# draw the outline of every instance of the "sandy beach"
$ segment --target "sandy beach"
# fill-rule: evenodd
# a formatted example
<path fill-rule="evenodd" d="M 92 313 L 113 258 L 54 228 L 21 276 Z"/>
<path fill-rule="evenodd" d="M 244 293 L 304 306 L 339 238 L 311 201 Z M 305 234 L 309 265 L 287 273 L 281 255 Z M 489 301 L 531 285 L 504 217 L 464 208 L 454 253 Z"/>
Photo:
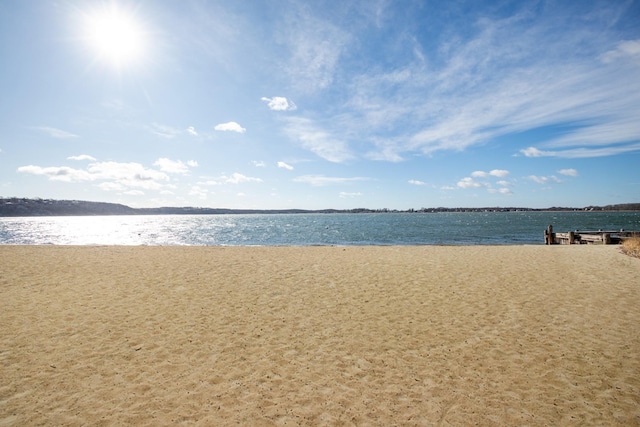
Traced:
<path fill-rule="evenodd" d="M 419 425 L 423 426 L 500 425 L 556 426 L 561 425 L 640 425 L 640 260 L 621 254 L 617 246 L 264 247 L 124 247 L 0 246 L 0 426 L 79 425 L 257 425 Z"/>

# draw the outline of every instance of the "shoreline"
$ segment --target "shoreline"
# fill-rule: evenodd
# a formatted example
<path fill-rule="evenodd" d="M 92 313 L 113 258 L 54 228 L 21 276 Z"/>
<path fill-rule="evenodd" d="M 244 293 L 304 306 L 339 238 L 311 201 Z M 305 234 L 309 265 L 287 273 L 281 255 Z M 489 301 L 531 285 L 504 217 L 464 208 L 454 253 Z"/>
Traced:
<path fill-rule="evenodd" d="M 640 289 L 640 260 L 621 254 L 618 246 L 548 246 L 542 245 L 282 246 L 126 246 L 0 245 L 0 378 L 0 425 L 66 424 L 197 425 L 435 424 L 624 425 L 640 423 Z"/>

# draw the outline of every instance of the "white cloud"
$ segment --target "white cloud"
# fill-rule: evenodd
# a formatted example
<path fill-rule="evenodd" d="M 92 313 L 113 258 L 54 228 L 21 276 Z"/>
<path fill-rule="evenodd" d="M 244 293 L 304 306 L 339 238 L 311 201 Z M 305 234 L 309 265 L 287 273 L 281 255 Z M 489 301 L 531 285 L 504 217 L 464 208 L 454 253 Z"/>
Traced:
<path fill-rule="evenodd" d="M 266 167 L 266 163 L 263 161 L 253 161 L 251 162 L 255 165 L 253 166 L 260 167 Z"/>
<path fill-rule="evenodd" d="M 541 176 L 531 175 L 527 177 L 527 178 L 534 182 L 535 182 L 539 184 L 558 183 L 563 182 L 557 178 L 558 177 L 552 176 Z"/>
<path fill-rule="evenodd" d="M 578 171 L 575 169 L 571 168 L 569 169 L 564 169 L 558 170 L 558 173 L 562 175 L 575 177 L 578 176 Z"/>
<path fill-rule="evenodd" d="M 89 181 L 93 180 L 94 178 L 92 174 L 83 170 L 66 167 L 42 167 L 34 165 L 30 165 L 17 168 L 17 172 L 30 174 L 47 176 L 52 181 L 74 182 Z"/>
<path fill-rule="evenodd" d="M 155 163 L 154 161 L 154 166 L 158 166 L 161 171 L 170 173 L 185 174 L 189 172 L 189 168 L 198 166 L 197 162 L 190 160 L 185 163 L 180 160 L 171 160 L 167 158 L 159 158 Z"/>
<path fill-rule="evenodd" d="M 143 196 L 145 193 L 143 191 L 139 190 L 127 190 L 129 191 L 124 191 L 123 194 L 133 196 Z"/>
<path fill-rule="evenodd" d="M 512 186 L 512 183 L 509 182 L 504 180 L 501 180 L 496 182 L 498 185 L 505 186 L 505 187 Z"/>
<path fill-rule="evenodd" d="M 70 168 L 65 166 L 59 167 L 43 167 L 32 165 L 19 167 L 17 171 L 21 173 L 26 173 L 45 176 L 51 181 L 75 182 L 98 181 L 106 181 L 97 185 L 101 188 L 112 191 L 116 190 L 121 191 L 127 188 L 142 188 L 152 190 L 160 189 L 164 184 L 169 181 L 169 177 L 165 173 L 153 169 L 149 169 L 138 163 L 121 163 L 120 162 L 96 162 L 89 164 L 86 170 Z"/>
<path fill-rule="evenodd" d="M 421 186 L 427 185 L 427 183 L 419 180 L 413 180 L 413 179 L 408 181 L 409 184 Z"/>
<path fill-rule="evenodd" d="M 618 43 L 615 49 L 606 52 L 600 57 L 605 63 L 609 63 L 623 58 L 640 58 L 640 40 L 626 40 Z"/>
<path fill-rule="evenodd" d="M 187 128 L 187 132 L 191 135 L 194 136 L 198 136 L 198 134 L 194 127 L 192 126 L 191 126 Z"/>
<path fill-rule="evenodd" d="M 505 177 L 509 175 L 509 171 L 505 170 L 501 170 L 496 169 L 489 171 L 489 175 L 496 177 L 501 177 L 499 178 Z"/>
<path fill-rule="evenodd" d="M 232 121 L 225 123 L 219 124 L 214 127 L 215 130 L 220 131 L 228 131 L 240 133 L 245 133 L 246 129 L 240 126 L 238 123 Z"/>
<path fill-rule="evenodd" d="M 482 184 L 476 181 L 475 181 L 470 177 L 466 177 L 462 179 L 457 183 L 458 188 L 459 187 L 465 189 L 474 188 L 478 188 L 482 186 Z"/>
<path fill-rule="evenodd" d="M 229 177 L 225 177 L 224 181 L 225 183 L 236 184 L 244 183 L 249 182 L 254 182 L 259 183 L 263 180 L 259 178 L 249 177 L 239 173 L 234 173 Z"/>
<path fill-rule="evenodd" d="M 238 173 L 233 173 L 231 176 L 223 175 L 217 178 L 208 179 L 205 181 L 201 181 L 196 184 L 200 185 L 209 186 L 214 186 L 228 184 L 254 183 L 260 183 L 264 181 L 259 178 L 251 177 Z"/>
<path fill-rule="evenodd" d="M 283 168 L 287 170 L 293 170 L 294 168 L 294 167 L 284 162 L 280 161 L 278 161 L 277 164 L 278 168 Z"/>
<path fill-rule="evenodd" d="M 485 178 L 490 176 L 499 177 L 504 177 L 509 175 L 509 171 L 505 170 L 501 170 L 495 169 L 489 172 L 479 171 L 475 171 L 471 173 L 472 178 L 473 177 L 480 177 Z"/>
<path fill-rule="evenodd" d="M 549 151 L 542 151 L 534 147 L 529 147 L 521 150 L 519 151 L 527 157 L 539 157 L 552 156 L 555 154 Z"/>
<path fill-rule="evenodd" d="M 298 177 L 293 180 L 295 182 L 305 183 L 309 184 L 313 186 L 321 186 L 339 184 L 343 184 L 358 181 L 363 181 L 368 180 L 368 178 L 360 177 L 345 178 L 335 177 L 327 177 L 320 175 L 307 175 Z"/>
<path fill-rule="evenodd" d="M 315 123 L 309 119 L 296 117 L 287 119 L 288 124 L 285 130 L 290 138 L 300 143 L 302 147 L 312 152 L 322 158 L 331 162 L 341 163 L 354 157 L 349 150 L 345 142 L 335 137 L 328 131 L 321 128 Z"/>
<path fill-rule="evenodd" d="M 581 148 L 553 151 L 542 151 L 532 147 L 519 151 L 528 157 L 547 157 L 570 158 L 588 158 L 612 156 L 631 152 L 640 151 L 640 143 L 618 146 L 612 146 L 597 148 Z"/>
<path fill-rule="evenodd" d="M 81 154 L 83 155 L 73 156 L 67 157 L 67 160 L 81 161 L 86 160 L 91 161 L 95 161 L 97 160 L 93 157 L 89 155 Z"/>
<path fill-rule="evenodd" d="M 119 184 L 129 187 L 142 188 L 152 190 L 160 189 L 164 183 L 169 181 L 169 176 L 162 172 L 147 168 L 140 164 L 132 162 L 128 163 L 111 162 L 103 162 L 93 163 L 88 166 L 87 171 L 93 178 L 93 180 L 112 180 Z"/>
<path fill-rule="evenodd" d="M 271 98 L 263 97 L 261 99 L 262 101 L 267 102 L 269 109 L 276 111 L 292 111 L 297 109 L 297 107 L 293 101 L 286 99 L 288 98 L 275 96 Z"/>
<path fill-rule="evenodd" d="M 52 127 L 44 126 L 38 126 L 33 128 L 44 133 L 53 138 L 60 139 L 67 139 L 78 138 L 78 135 L 56 128 Z"/>

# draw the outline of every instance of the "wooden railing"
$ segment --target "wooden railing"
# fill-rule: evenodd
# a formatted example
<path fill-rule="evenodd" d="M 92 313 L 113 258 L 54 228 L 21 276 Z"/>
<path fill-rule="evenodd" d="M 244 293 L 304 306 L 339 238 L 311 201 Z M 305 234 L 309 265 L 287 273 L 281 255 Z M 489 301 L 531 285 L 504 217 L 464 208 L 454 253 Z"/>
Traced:
<path fill-rule="evenodd" d="M 583 231 L 579 230 L 564 232 L 554 232 L 552 224 L 544 232 L 544 240 L 546 245 L 559 244 L 621 244 L 625 239 L 636 236 L 640 236 L 640 232 L 636 231 L 616 230 Z"/>

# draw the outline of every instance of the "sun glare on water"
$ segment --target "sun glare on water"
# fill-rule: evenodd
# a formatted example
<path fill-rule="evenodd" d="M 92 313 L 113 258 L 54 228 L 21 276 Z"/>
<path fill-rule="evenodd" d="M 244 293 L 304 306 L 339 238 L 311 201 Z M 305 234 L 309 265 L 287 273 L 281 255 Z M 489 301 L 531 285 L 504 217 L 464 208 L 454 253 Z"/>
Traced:
<path fill-rule="evenodd" d="M 133 11 L 122 9 L 114 4 L 108 4 L 85 15 L 85 37 L 100 62 L 106 62 L 118 68 L 130 65 L 141 60 L 145 52 L 145 36 L 142 26 L 137 20 Z"/>

